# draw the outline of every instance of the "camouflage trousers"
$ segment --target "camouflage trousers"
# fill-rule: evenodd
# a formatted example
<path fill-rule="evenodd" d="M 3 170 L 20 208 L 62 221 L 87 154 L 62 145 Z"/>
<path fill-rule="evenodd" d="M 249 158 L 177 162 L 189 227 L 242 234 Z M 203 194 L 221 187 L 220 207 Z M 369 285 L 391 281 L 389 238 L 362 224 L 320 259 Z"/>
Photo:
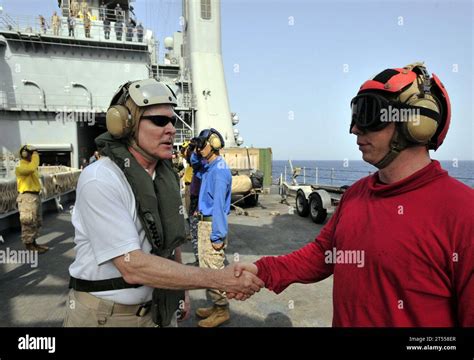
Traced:
<path fill-rule="evenodd" d="M 198 246 L 199 264 L 201 268 L 222 269 L 225 267 L 225 251 L 227 240 L 222 250 L 215 250 L 212 246 L 210 238 L 212 230 L 212 222 L 204 221 L 199 221 L 198 228 Z M 228 306 L 228 301 L 225 292 L 208 288 L 207 293 L 208 295 L 216 306 Z"/>
<path fill-rule="evenodd" d="M 197 207 L 198 198 L 195 196 L 194 197 L 190 197 L 190 201 L 189 206 L 187 209 L 189 215 L 188 217 L 190 233 L 192 246 L 193 248 L 193 252 L 197 260 L 198 260 L 198 230 L 199 216 L 195 215 L 195 214 Z"/>
<path fill-rule="evenodd" d="M 24 244 L 29 244 L 34 242 L 39 236 L 39 231 L 42 225 L 42 217 L 41 200 L 39 194 L 24 193 L 18 195 L 17 199 L 17 203 L 19 212 L 21 227 L 21 239 Z"/>
<path fill-rule="evenodd" d="M 197 260 L 198 258 L 198 228 L 199 218 L 196 216 L 191 216 L 189 219 L 190 231 L 191 241 L 193 249 L 193 252 Z"/>

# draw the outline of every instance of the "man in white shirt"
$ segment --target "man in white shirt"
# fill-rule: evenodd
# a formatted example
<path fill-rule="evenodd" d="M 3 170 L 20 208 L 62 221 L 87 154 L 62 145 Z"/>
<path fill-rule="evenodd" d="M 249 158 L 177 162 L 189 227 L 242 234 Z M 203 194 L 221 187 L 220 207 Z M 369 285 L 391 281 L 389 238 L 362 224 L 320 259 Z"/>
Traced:
<path fill-rule="evenodd" d="M 173 108 L 177 104 L 175 96 L 169 87 L 153 79 L 124 84 L 114 97 L 107 113 L 107 126 L 108 132 L 95 139 L 102 157 L 83 171 L 77 185 L 77 199 L 72 218 L 75 229 L 76 257 L 69 270 L 71 276 L 69 296 L 64 326 L 148 327 L 153 326 L 176 326 L 175 312 L 179 308 L 185 317 L 189 310 L 189 297 L 181 295 L 180 289 L 209 288 L 238 293 L 245 297 L 257 292 L 263 285 L 262 281 L 249 272 L 238 278 L 234 277 L 234 267 L 230 266 L 222 270 L 204 269 L 182 265 L 179 245 L 184 242 L 184 222 L 178 182 L 169 160 L 172 154 L 176 120 Z"/>

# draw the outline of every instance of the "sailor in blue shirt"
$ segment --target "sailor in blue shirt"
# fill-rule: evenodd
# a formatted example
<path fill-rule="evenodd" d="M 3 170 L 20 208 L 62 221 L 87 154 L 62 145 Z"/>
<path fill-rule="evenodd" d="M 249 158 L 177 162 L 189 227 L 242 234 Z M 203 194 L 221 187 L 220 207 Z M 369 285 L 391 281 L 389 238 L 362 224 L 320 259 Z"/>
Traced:
<path fill-rule="evenodd" d="M 223 158 L 219 156 L 213 161 L 205 165 L 202 176 L 198 208 L 203 217 L 212 217 L 212 231 L 210 237 L 211 242 L 217 248 L 222 247 L 228 231 L 228 226 L 227 217 L 230 212 L 231 194 L 231 187 L 232 177 L 229 169 Z"/>
<path fill-rule="evenodd" d="M 202 170 L 202 179 L 199 197 L 198 207 L 200 214 L 200 220 L 198 226 L 198 251 L 200 267 L 215 269 L 224 269 L 225 254 L 224 250 L 227 243 L 228 226 L 227 217 L 230 211 L 232 176 L 229 168 L 219 152 L 224 146 L 224 139 L 218 131 L 212 128 L 201 131 L 197 141 L 197 148 L 202 158 L 208 160 Z M 201 327 L 216 327 L 230 319 L 229 306 L 225 293 L 217 290 L 208 289 L 208 294 L 214 303 L 212 307 L 197 309 L 196 314 L 203 319 L 197 324 Z"/>

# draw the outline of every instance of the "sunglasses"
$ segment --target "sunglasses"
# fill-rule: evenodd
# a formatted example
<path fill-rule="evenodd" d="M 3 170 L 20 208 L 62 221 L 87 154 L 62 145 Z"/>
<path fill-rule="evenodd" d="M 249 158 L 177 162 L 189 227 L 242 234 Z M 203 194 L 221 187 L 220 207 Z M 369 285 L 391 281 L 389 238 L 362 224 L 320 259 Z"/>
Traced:
<path fill-rule="evenodd" d="M 172 125 L 175 126 L 177 121 L 177 117 L 175 116 L 171 117 L 160 115 L 146 115 L 148 116 L 143 116 L 142 119 L 146 119 L 150 120 L 153 124 L 157 126 L 162 127 L 166 126 L 170 121 Z"/>

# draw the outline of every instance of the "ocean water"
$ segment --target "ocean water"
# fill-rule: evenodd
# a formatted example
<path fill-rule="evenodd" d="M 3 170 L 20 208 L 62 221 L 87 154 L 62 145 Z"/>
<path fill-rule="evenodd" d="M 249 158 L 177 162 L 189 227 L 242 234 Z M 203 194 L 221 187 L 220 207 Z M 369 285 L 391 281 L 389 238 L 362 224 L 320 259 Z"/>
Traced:
<path fill-rule="evenodd" d="M 302 160 L 292 160 L 293 167 L 302 167 L 301 174 L 298 178 L 298 183 L 315 183 L 340 186 L 345 185 L 350 185 L 362 178 L 377 171 L 377 168 L 361 160 L 350 160 L 346 162 L 340 160 L 336 161 Z M 474 161 L 440 161 L 442 168 L 448 171 L 449 174 L 469 186 L 474 187 Z M 287 171 L 286 181 L 291 181 L 291 171 L 288 161 L 280 160 L 276 160 L 272 162 L 273 167 L 272 172 L 273 183 L 277 184 L 280 178 L 280 174 L 284 174 L 286 165 Z M 316 174 L 316 168 L 318 168 L 318 172 Z"/>

